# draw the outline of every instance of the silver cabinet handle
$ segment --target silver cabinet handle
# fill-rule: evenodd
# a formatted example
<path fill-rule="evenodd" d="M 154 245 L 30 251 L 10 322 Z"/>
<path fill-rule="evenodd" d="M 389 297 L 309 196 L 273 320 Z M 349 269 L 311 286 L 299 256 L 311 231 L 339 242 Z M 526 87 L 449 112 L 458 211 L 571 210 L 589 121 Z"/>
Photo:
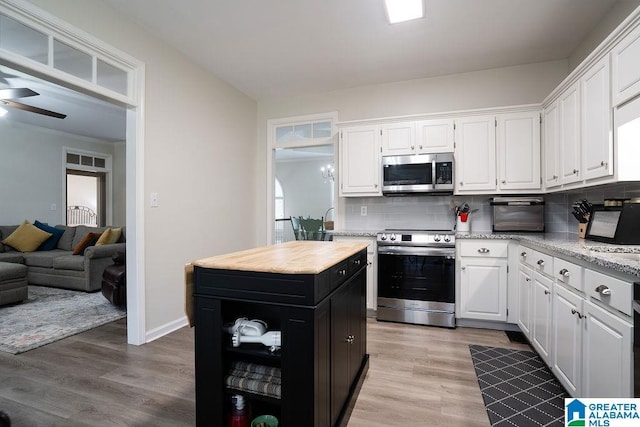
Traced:
<path fill-rule="evenodd" d="M 422 151 L 423 147 L 422 145 L 421 145 L 419 145 L 419 149 L 421 149 Z"/>
<path fill-rule="evenodd" d="M 465 270 L 466 268 L 466 266 L 462 266 L 461 269 L 461 270 Z"/>
<path fill-rule="evenodd" d="M 378 188 L 378 184 L 374 184 L 374 188 Z"/>
<path fill-rule="evenodd" d="M 461 180 L 459 184 L 461 186 L 463 186 L 463 182 Z"/>
<path fill-rule="evenodd" d="M 559 271 L 559 274 L 565 277 L 569 277 L 570 276 L 570 272 L 566 269 L 565 270 L 564 268 Z"/>
<path fill-rule="evenodd" d="M 411 148 L 411 150 L 414 150 L 415 148 L 416 147 L 412 145 Z"/>
<path fill-rule="evenodd" d="M 587 317 L 578 311 L 574 309 L 573 310 L 572 308 L 571 313 L 575 315 L 577 314 L 578 318 L 581 319 L 585 317 Z"/>
<path fill-rule="evenodd" d="M 550 291 L 548 290 L 544 290 L 544 294 L 547 295 L 551 294 L 550 293 Z"/>
<path fill-rule="evenodd" d="M 530 282 L 531 280 L 528 276 L 525 280 L 526 282 Z"/>
<path fill-rule="evenodd" d="M 502 180 L 501 182 L 502 184 L 506 184 L 506 180 Z"/>
<path fill-rule="evenodd" d="M 355 336 L 351 335 L 350 334 L 347 338 L 347 343 L 352 344 L 353 344 L 354 340 L 355 340 Z"/>
<path fill-rule="evenodd" d="M 527 253 L 526 252 L 522 252 L 521 255 L 521 257 L 525 258 L 527 257 Z"/>
<path fill-rule="evenodd" d="M 358 266 L 362 263 L 361 262 L 360 259 L 356 259 L 355 261 L 354 259 L 354 264 Z"/>
<path fill-rule="evenodd" d="M 545 263 L 544 260 L 539 260 L 538 259 L 537 264 L 542 267 L 542 265 L 543 267 Z"/>
<path fill-rule="evenodd" d="M 558 178 L 558 176 L 557 175 L 553 175 L 552 178 L 553 180 L 557 180 Z"/>
<path fill-rule="evenodd" d="M 485 254 L 490 252 L 491 251 L 487 248 L 480 248 L 476 251 L 478 251 L 478 253 Z"/>
<path fill-rule="evenodd" d="M 612 294 L 611 289 L 610 289 L 605 285 L 600 285 L 594 289 L 594 290 L 604 296 L 608 296 Z"/>
<path fill-rule="evenodd" d="M 579 170 L 575 169 L 573 170 L 573 174 L 578 174 Z"/>

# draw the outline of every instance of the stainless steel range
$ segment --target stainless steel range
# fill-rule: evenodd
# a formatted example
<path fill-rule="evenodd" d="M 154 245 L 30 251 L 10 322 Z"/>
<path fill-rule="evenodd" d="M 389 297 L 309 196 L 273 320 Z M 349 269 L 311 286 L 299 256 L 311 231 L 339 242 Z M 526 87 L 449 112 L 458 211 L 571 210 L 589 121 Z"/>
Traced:
<path fill-rule="evenodd" d="M 449 327 L 455 327 L 455 233 L 449 230 L 386 230 L 377 234 L 378 256 L 378 286 L 377 319 L 381 320 Z"/>

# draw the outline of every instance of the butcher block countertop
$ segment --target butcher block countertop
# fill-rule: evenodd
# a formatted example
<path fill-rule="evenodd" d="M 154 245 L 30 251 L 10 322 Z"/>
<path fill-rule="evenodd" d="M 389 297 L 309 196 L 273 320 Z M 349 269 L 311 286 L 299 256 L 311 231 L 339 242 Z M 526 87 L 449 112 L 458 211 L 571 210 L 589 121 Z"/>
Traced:
<path fill-rule="evenodd" d="M 261 247 L 202 259 L 192 262 L 192 265 L 205 268 L 290 274 L 317 274 L 329 268 L 366 248 L 368 243 L 357 242 L 293 241 L 285 243 Z"/>

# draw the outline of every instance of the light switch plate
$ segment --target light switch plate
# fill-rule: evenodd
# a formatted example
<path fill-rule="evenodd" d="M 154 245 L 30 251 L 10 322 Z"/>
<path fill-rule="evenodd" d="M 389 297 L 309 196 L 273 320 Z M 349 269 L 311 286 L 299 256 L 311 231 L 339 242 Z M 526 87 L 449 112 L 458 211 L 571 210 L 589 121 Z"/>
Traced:
<path fill-rule="evenodd" d="M 158 193 L 154 192 L 152 192 L 150 196 L 150 201 L 151 207 L 158 207 L 159 203 L 159 200 Z"/>

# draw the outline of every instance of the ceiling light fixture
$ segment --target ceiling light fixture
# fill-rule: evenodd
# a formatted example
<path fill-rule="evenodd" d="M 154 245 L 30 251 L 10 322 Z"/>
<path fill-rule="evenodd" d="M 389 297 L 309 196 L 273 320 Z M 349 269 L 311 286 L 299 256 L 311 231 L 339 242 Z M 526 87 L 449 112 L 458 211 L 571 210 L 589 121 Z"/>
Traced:
<path fill-rule="evenodd" d="M 391 24 L 422 18 L 424 14 L 423 0 L 385 0 L 385 3 L 388 17 Z"/>
<path fill-rule="evenodd" d="M 9 112 L 5 109 L 1 107 L 0 108 L 0 117 L 2 117 L 8 113 Z"/>

